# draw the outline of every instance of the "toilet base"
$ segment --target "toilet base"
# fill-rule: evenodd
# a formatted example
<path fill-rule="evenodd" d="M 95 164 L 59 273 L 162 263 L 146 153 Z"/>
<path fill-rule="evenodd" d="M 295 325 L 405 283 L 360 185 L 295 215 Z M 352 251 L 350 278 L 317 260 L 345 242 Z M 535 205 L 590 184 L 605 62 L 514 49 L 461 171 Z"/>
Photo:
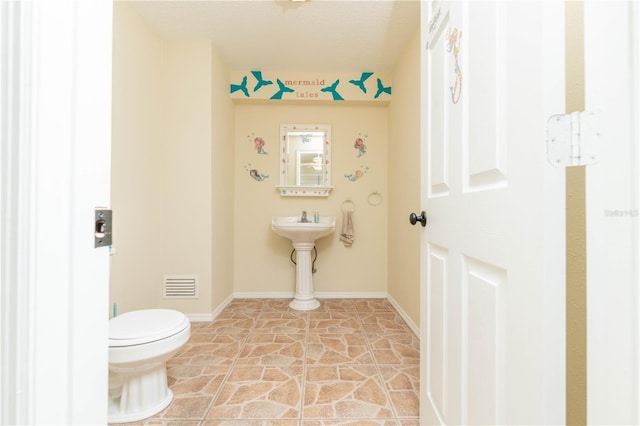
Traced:
<path fill-rule="evenodd" d="M 153 416 L 167 407 L 173 399 L 173 393 L 167 385 L 166 363 L 158 363 L 143 371 L 127 369 L 111 369 L 109 380 L 109 394 L 108 423 L 124 423 L 138 421 Z"/>

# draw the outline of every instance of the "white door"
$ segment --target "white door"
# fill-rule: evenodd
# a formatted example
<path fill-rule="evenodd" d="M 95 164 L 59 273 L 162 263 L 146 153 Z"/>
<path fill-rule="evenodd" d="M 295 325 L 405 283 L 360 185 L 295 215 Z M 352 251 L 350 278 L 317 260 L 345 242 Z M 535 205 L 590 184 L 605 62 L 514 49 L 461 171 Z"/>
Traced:
<path fill-rule="evenodd" d="M 2 136 L 0 212 L 1 293 L 0 362 L 0 424 L 105 424 L 107 419 L 109 251 L 107 247 L 94 248 L 95 207 L 108 207 L 110 194 L 111 63 L 112 1 L 59 1 L 3 2 L 0 6 L 0 59 L 4 66 L 0 71 L 0 132 Z"/>
<path fill-rule="evenodd" d="M 585 175 L 587 243 L 587 416 L 588 424 L 638 424 L 640 420 L 640 377 L 639 316 L 640 214 L 639 210 L 640 192 L 640 109 L 640 4 L 636 1 L 603 2 L 599 1 L 585 1 L 585 106 L 587 111 L 596 111 L 599 119 L 600 142 L 594 164 L 586 166 Z"/>
<path fill-rule="evenodd" d="M 422 88 L 422 209 L 426 211 L 427 225 L 421 231 L 421 424 L 536 424 L 564 422 L 564 169 L 550 166 L 545 157 L 546 121 L 550 115 L 564 113 L 564 11 L 562 2 L 423 1 Z"/>

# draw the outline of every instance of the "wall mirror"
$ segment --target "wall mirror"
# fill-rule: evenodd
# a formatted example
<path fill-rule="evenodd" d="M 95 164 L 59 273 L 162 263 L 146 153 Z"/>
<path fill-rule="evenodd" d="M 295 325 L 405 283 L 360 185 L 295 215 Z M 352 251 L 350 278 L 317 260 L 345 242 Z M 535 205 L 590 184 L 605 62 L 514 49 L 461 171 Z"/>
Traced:
<path fill-rule="evenodd" d="M 331 183 L 331 125 L 314 125 L 282 124 L 280 128 L 280 184 L 278 188 L 282 196 L 327 196 L 332 188 Z"/>

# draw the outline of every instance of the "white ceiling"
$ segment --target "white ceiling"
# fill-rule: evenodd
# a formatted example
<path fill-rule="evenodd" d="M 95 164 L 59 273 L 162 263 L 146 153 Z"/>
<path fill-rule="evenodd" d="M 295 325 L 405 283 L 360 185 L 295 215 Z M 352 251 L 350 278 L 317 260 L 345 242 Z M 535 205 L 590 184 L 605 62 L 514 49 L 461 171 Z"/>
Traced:
<path fill-rule="evenodd" d="M 193 1 L 177 0 L 169 1 L 144 0 L 127 2 L 161 38 L 169 40 L 204 39 L 212 40 L 218 47 L 220 54 L 231 70 L 248 70 L 310 72 L 389 72 L 393 70 L 407 44 L 419 26 L 419 0 L 310 0 L 304 3 L 285 0 L 209 0 Z"/>

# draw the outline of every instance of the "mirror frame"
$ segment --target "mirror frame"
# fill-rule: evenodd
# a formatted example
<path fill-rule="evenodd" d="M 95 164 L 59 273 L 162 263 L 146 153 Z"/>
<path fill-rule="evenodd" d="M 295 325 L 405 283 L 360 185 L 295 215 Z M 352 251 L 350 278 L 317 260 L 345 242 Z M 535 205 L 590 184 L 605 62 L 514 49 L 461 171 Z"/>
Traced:
<path fill-rule="evenodd" d="M 277 187 L 281 196 L 305 196 L 309 197 L 328 196 L 332 188 L 331 183 L 331 125 L 325 124 L 319 125 L 297 124 L 280 124 L 280 185 Z M 288 178 L 290 161 L 296 161 L 296 158 L 291 159 L 288 143 L 288 133 L 294 130 L 297 132 L 303 131 L 324 132 L 323 154 L 324 164 L 322 181 L 321 185 L 290 185 Z"/>

